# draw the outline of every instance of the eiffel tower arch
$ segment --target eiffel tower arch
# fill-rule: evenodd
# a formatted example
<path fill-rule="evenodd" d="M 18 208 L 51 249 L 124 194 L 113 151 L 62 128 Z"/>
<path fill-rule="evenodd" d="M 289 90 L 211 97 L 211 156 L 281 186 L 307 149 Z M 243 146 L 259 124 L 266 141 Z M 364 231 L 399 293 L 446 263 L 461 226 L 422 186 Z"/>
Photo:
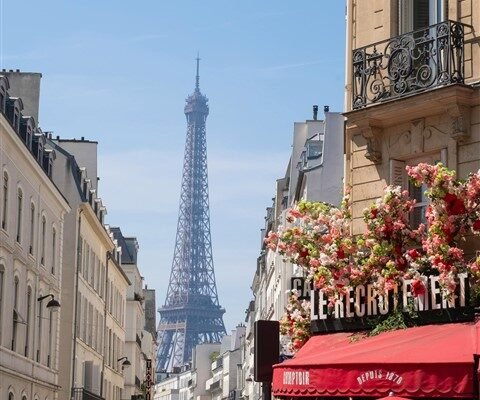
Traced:
<path fill-rule="evenodd" d="M 225 311 L 219 304 L 213 264 L 210 224 L 207 159 L 206 128 L 206 119 L 209 113 L 208 98 L 199 91 L 199 60 L 197 56 L 197 69 L 195 90 L 186 100 L 184 111 L 187 119 L 187 129 L 178 219 L 175 246 L 170 278 L 165 303 L 159 310 L 160 320 L 157 331 L 158 335 L 157 372 L 170 371 L 175 367 L 179 367 L 191 361 L 192 351 L 197 344 L 220 342 L 222 337 L 226 333 L 223 318 Z"/>

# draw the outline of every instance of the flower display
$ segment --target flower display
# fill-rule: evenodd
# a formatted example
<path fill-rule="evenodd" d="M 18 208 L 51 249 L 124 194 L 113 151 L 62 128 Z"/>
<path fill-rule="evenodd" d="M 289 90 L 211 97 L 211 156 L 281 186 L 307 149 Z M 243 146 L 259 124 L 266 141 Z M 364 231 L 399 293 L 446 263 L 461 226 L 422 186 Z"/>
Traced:
<path fill-rule="evenodd" d="M 311 335 L 310 330 L 310 302 L 306 300 L 300 300 L 298 290 L 290 290 L 288 293 L 288 303 L 286 307 L 287 311 L 284 316 L 280 321 L 280 333 L 291 338 L 291 339 L 288 345 L 288 350 L 293 353 L 302 347 Z"/>
<path fill-rule="evenodd" d="M 426 290 L 422 275 L 438 275 L 443 296 L 450 297 L 455 293 L 458 273 L 466 272 L 470 273 L 472 290 L 479 292 L 480 272 L 480 256 L 470 261 L 460 245 L 468 235 L 478 236 L 480 232 L 480 171 L 472 174 L 465 180 L 457 180 L 455 172 L 440 164 L 430 165 L 422 163 L 405 169 L 414 185 L 427 187 L 425 194 L 429 201 L 425 214 L 427 225 L 412 226 L 410 222 L 415 200 L 409 198 L 408 192 L 394 186 L 385 187 L 383 196 L 363 212 L 363 217 L 366 227 L 364 234 L 355 236 L 351 232 L 351 214 L 350 191 L 347 190 L 340 208 L 323 203 L 302 201 L 287 212 L 288 226 L 280 227 L 277 232 L 270 232 L 265 240 L 268 248 L 281 254 L 290 262 L 303 268 L 315 287 L 324 292 L 328 299 L 331 313 L 339 296 L 346 293 L 347 289 L 362 284 L 373 284 L 377 292 L 384 293 L 391 289 L 403 279 L 410 279 L 413 297 L 423 295 Z M 290 297 L 286 314 L 281 324 L 284 333 L 290 336 L 293 350 L 297 350 L 309 337 L 309 305 L 300 303 L 294 292 Z"/>

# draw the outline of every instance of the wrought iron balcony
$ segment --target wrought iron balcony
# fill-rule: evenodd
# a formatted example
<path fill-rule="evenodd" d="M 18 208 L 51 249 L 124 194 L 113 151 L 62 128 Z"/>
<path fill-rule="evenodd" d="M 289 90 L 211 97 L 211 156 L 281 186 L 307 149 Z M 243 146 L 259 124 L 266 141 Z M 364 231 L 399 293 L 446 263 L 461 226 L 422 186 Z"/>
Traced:
<path fill-rule="evenodd" d="M 352 106 L 354 110 L 385 101 L 399 98 L 436 87 L 464 82 L 464 25 L 460 23 L 451 21 L 446 21 L 438 24 L 357 49 L 353 51 L 353 71 L 352 89 L 353 93 Z"/>
<path fill-rule="evenodd" d="M 73 388 L 73 400 L 105 400 L 104 398 L 87 390 L 83 388 Z"/>

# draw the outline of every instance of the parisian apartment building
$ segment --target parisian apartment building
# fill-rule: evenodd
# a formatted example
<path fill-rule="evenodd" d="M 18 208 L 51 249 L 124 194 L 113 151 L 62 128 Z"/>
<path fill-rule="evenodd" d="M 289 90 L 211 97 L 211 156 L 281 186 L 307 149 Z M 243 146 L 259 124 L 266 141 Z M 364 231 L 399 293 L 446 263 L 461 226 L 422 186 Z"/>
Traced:
<path fill-rule="evenodd" d="M 0 397 L 12 400 L 95 399 L 130 400 L 143 394 L 146 377 L 146 359 L 154 359 L 155 349 L 155 311 L 155 292 L 145 288 L 137 264 L 138 243 L 135 238 L 124 238 L 119 228 L 110 228 L 105 221 L 107 210 L 98 192 L 97 142 L 84 139 L 65 139 L 42 133 L 38 123 L 41 74 L 16 71 L 0 72 L 0 162 L 2 181 L 0 200 Z"/>
<path fill-rule="evenodd" d="M 480 43 L 478 37 L 480 26 L 480 3 L 475 0 L 456 1 L 452 0 L 391 0 L 387 1 L 347 0 L 346 15 L 346 50 L 345 107 L 339 121 L 337 157 L 342 158 L 342 165 L 335 165 L 334 170 L 341 171 L 345 182 L 351 189 L 352 211 L 353 217 L 352 230 L 356 235 L 364 232 L 363 210 L 382 196 L 384 188 L 390 184 L 399 185 L 417 200 L 413 223 L 423 222 L 427 202 L 422 189 L 409 184 L 404 167 L 424 163 L 434 164 L 439 162 L 456 171 L 459 178 L 464 178 L 480 169 Z M 289 277 L 296 274 L 295 266 L 286 264 L 276 253 L 265 248 L 263 241 L 265 234 L 285 224 L 285 210 L 301 199 L 324 201 L 335 205 L 339 203 L 321 197 L 330 193 L 318 179 L 312 179 L 303 187 L 305 160 L 315 166 L 316 160 L 309 160 L 308 143 L 310 135 L 298 137 L 299 145 L 305 145 L 305 150 L 298 150 L 294 139 L 291 158 L 285 177 L 278 180 L 273 204 L 267 210 L 256 272 L 252 282 L 253 298 L 246 311 L 246 335 L 242 361 L 245 377 L 242 398 L 256 399 L 261 396 L 261 384 L 253 381 L 254 321 L 261 319 L 279 320 L 284 312 L 286 299 L 285 290 L 290 289 Z M 474 254 L 479 245 L 470 240 L 465 243 L 466 254 Z M 329 154 L 326 134 L 323 154 Z M 300 172 L 291 176 L 292 169 Z M 325 167 L 330 163 L 325 159 Z"/>
<path fill-rule="evenodd" d="M 219 400 L 224 399 L 235 400 L 241 398 L 242 379 L 243 379 L 241 360 L 242 344 L 244 340 L 246 328 L 244 324 L 239 324 L 230 334 L 223 337 L 220 343 L 205 343 L 197 345 L 193 351 L 191 364 L 180 367 L 175 367 L 172 372 L 162 373 L 161 379 L 155 386 L 153 399 L 158 400 Z"/>
<path fill-rule="evenodd" d="M 272 205 L 266 209 L 265 226 L 261 229 L 260 240 L 260 252 L 251 286 L 253 298 L 246 309 L 246 330 L 241 353 L 242 376 L 240 389 L 242 398 L 257 399 L 262 395 L 261 384 L 254 381 L 254 323 L 258 320 L 280 320 L 283 316 L 287 301 L 287 292 L 290 288 L 290 278 L 301 273 L 295 266 L 284 260 L 284 257 L 266 247 L 264 241 L 267 234 L 281 225 L 289 224 L 286 220 L 286 211 L 300 200 L 319 201 L 338 206 L 341 201 L 343 189 L 343 166 L 344 162 L 343 145 L 344 117 L 340 112 L 331 112 L 329 106 L 323 106 L 324 119 L 318 119 L 319 107 L 314 105 L 312 119 L 302 122 L 294 122 L 291 154 L 285 169 L 285 175 L 276 181 Z M 288 349 L 284 346 L 281 351 L 283 355 L 289 355 Z"/>
<path fill-rule="evenodd" d="M 56 399 L 58 394 L 60 361 L 59 353 L 61 314 L 58 307 L 62 300 L 63 254 L 62 247 L 66 216 L 72 209 L 52 180 L 55 152 L 38 126 L 38 96 L 27 96 L 39 92 L 41 74 L 26 74 L 24 82 L 19 78 L 18 73 L 2 71 L 0 75 L 0 166 L 1 170 L 0 219 L 0 397 L 7 399 Z"/>

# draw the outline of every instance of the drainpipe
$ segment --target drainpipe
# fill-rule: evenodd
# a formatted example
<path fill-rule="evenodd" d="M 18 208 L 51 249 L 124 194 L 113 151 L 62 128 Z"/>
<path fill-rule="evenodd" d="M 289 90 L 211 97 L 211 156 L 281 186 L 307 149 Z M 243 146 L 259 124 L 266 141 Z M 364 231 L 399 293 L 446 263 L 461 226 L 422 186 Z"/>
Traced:
<path fill-rule="evenodd" d="M 108 288 L 108 277 L 109 261 L 111 257 L 111 252 L 107 250 L 106 255 L 106 265 L 105 269 L 106 271 L 105 275 L 104 306 L 104 316 L 103 339 L 103 353 L 102 370 L 100 386 L 100 396 L 103 397 L 104 385 L 105 375 L 104 377 L 105 369 L 105 359 L 107 339 L 106 335 L 107 327 L 106 329 L 107 310 Z"/>
<path fill-rule="evenodd" d="M 78 217 L 77 238 L 77 252 L 75 274 L 75 288 L 74 286 L 75 293 L 74 316 L 74 321 L 73 344 L 72 374 L 71 381 L 71 397 L 73 400 L 75 380 L 76 366 L 76 349 L 77 327 L 78 323 L 77 319 L 78 303 L 78 294 L 79 271 L 81 263 L 82 248 L 81 237 L 81 215 L 84 210 L 80 210 Z"/>

